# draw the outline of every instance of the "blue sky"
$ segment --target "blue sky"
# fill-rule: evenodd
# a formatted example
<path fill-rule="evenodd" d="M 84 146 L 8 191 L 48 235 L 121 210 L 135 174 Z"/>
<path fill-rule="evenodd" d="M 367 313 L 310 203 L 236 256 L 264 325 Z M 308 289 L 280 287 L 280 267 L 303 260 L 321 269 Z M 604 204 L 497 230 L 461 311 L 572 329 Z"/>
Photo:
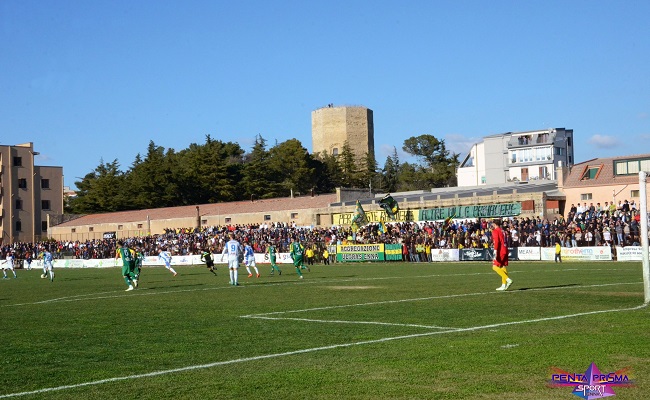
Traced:
<path fill-rule="evenodd" d="M 311 111 L 327 105 L 364 105 L 374 111 L 376 157 L 381 168 L 394 145 L 399 151 L 406 138 L 428 133 L 445 140 L 449 149 L 463 155 L 481 137 L 497 133 L 559 127 L 574 129 L 576 163 L 590 158 L 650 153 L 650 38 L 648 21 L 650 2 L 646 1 L 357 1 L 148 1 L 56 1 L 4 0 L 0 2 L 0 144 L 34 142 L 38 165 L 63 166 L 66 186 L 71 186 L 103 161 L 118 160 L 125 171 L 138 153 L 145 154 L 150 140 L 163 147 L 181 150 L 193 143 L 204 143 L 207 133 L 216 139 L 238 142 L 247 151 L 258 133 L 272 145 L 296 137 L 311 151 Z"/>

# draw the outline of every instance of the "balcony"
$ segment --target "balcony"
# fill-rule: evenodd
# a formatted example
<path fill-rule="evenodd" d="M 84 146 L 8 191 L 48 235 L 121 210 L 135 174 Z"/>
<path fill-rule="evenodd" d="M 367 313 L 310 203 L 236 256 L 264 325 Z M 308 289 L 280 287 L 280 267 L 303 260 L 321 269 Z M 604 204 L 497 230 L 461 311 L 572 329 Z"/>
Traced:
<path fill-rule="evenodd" d="M 507 144 L 507 148 L 527 147 L 541 145 L 549 145 L 554 143 L 555 137 L 548 133 L 542 133 L 540 134 L 535 134 L 516 136 L 512 136 L 509 140 Z"/>

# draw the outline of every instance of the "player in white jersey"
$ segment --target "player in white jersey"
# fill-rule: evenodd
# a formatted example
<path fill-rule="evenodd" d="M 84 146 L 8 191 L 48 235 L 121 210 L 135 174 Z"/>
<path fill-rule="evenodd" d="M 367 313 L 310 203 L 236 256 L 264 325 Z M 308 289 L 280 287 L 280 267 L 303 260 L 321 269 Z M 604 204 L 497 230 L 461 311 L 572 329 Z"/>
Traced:
<path fill-rule="evenodd" d="M 230 240 L 226 244 L 222 252 L 221 261 L 223 261 L 224 255 L 227 255 L 228 262 L 228 266 L 230 273 L 230 284 L 236 286 L 238 285 L 238 277 L 239 257 L 242 253 L 242 249 L 241 245 L 238 241 L 234 239 L 234 234 L 229 234 Z"/>
<path fill-rule="evenodd" d="M 42 278 L 46 278 L 49 271 L 49 275 L 52 283 L 54 278 L 53 263 L 53 259 L 52 255 L 50 251 L 46 249 L 44 249 L 42 253 L 38 257 L 43 259 L 43 273 L 41 276 Z"/>
<path fill-rule="evenodd" d="M 162 246 L 160 249 L 158 258 L 164 262 L 165 268 L 169 270 L 174 275 L 172 276 L 177 276 L 177 272 L 171 267 L 171 262 L 172 258 L 171 254 L 167 251 L 165 246 Z"/>
<path fill-rule="evenodd" d="M 14 278 L 17 278 L 14 268 L 14 255 L 12 251 L 11 251 L 7 253 L 6 260 L 2 262 L 3 275 L 3 279 L 8 279 L 6 270 L 9 269 L 11 270 L 14 276 Z"/>
<path fill-rule="evenodd" d="M 246 268 L 248 273 L 248 277 L 250 278 L 254 275 L 251 272 L 250 267 L 254 268 L 257 278 L 261 277 L 260 276 L 259 272 L 256 266 L 254 255 L 254 251 L 247 241 L 244 247 L 244 260 Z"/>

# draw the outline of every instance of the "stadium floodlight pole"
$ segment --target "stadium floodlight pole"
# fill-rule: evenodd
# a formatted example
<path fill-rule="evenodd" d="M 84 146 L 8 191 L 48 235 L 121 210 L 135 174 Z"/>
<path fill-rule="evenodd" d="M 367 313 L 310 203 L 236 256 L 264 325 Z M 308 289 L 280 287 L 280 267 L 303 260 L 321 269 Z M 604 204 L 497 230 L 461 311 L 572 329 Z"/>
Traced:
<path fill-rule="evenodd" d="M 641 233 L 642 263 L 644 287 L 644 299 L 646 304 L 650 302 L 650 263 L 649 259 L 648 214 L 647 187 L 646 189 L 648 173 L 644 171 L 639 171 L 639 183 L 640 211 L 641 213 L 640 218 L 641 228 L 640 235 Z"/>

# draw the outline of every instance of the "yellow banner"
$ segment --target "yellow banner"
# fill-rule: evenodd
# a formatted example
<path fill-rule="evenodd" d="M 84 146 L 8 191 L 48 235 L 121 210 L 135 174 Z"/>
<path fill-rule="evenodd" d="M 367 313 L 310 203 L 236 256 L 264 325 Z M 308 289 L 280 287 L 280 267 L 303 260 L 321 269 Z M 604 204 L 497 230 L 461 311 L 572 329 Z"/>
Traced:
<path fill-rule="evenodd" d="M 365 211 L 368 222 L 400 222 L 415 221 L 415 213 L 411 210 L 400 210 L 396 216 L 395 220 L 390 219 L 387 215 L 385 211 Z M 338 214 L 333 214 L 333 225 L 351 225 L 354 213 L 342 213 Z"/>
<path fill-rule="evenodd" d="M 375 253 L 384 252 L 384 246 L 383 242 L 378 244 L 359 244 L 341 245 L 337 245 L 337 254 L 340 253 Z"/>

